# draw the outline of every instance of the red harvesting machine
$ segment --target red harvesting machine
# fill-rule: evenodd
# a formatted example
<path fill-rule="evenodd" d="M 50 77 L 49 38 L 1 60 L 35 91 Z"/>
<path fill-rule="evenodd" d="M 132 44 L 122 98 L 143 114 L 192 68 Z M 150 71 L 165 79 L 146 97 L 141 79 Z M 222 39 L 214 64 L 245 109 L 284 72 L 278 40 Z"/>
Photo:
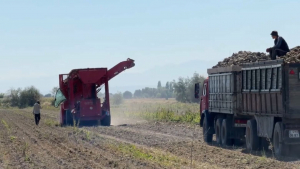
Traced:
<path fill-rule="evenodd" d="M 101 125 L 106 126 L 110 126 L 111 120 L 110 112 L 109 91 L 109 86 L 108 81 L 110 80 L 125 70 L 131 68 L 135 66 L 134 61 L 135 60 L 129 59 L 126 61 L 121 62 L 110 69 L 104 68 L 98 68 L 76 69 L 72 70 L 69 74 L 59 74 L 59 90 L 56 95 L 57 96 L 59 92 L 64 96 L 64 101 L 61 105 L 60 118 L 60 125 L 70 125 L 75 122 L 82 121 L 98 121 Z M 102 104 L 100 98 L 97 97 L 97 94 L 101 89 L 104 84 L 105 90 L 105 97 Z"/>

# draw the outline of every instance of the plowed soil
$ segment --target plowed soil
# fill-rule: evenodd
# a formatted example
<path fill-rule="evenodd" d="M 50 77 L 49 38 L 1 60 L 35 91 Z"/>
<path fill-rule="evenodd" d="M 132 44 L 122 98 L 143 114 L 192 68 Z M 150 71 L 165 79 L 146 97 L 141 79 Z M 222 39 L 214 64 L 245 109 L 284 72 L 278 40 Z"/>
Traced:
<path fill-rule="evenodd" d="M 299 163 L 296 158 L 285 158 L 281 160 L 275 160 L 270 151 L 246 152 L 244 147 L 220 147 L 214 144 L 208 145 L 202 141 L 202 129 L 198 126 L 183 124 L 152 122 L 148 122 L 141 120 L 134 121 L 127 119 L 118 119 L 119 124 L 110 127 L 94 126 L 76 127 L 72 126 L 68 127 L 61 127 L 57 125 L 57 116 L 58 112 L 43 110 L 42 118 L 39 126 L 35 126 L 33 116 L 29 110 L 4 109 L 0 111 L 0 168 L 51 168 L 55 169 L 62 168 L 153 168 L 249 168 L 278 168 L 282 169 L 299 168 Z"/>

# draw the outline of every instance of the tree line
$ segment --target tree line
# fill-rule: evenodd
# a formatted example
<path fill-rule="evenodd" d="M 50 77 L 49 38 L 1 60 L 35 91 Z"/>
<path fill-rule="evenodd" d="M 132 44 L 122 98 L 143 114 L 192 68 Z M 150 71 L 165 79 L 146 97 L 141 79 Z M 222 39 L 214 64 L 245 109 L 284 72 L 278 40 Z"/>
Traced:
<path fill-rule="evenodd" d="M 1 105 L 8 107 L 9 106 L 14 107 L 25 108 L 29 106 L 33 106 L 36 102 L 36 101 L 40 100 L 43 96 L 39 91 L 38 89 L 33 86 L 22 89 L 20 88 L 16 89 L 12 89 L 7 92 L 6 96 L 5 98 L 3 93 L 3 100 L 1 101 Z"/>
<path fill-rule="evenodd" d="M 162 98 L 166 99 L 173 98 L 180 102 L 188 102 L 190 103 L 195 102 L 199 102 L 199 100 L 194 98 L 194 87 L 195 83 L 199 83 L 203 84 L 205 77 L 198 74 L 199 73 L 194 73 L 192 77 L 179 77 L 178 80 L 169 81 L 163 86 L 161 82 L 162 81 L 158 81 L 156 88 L 145 87 L 145 88 L 135 90 L 134 93 L 127 91 L 123 93 L 120 92 L 113 94 L 110 93 L 110 97 L 112 101 L 112 103 L 117 104 L 121 104 L 123 101 L 123 99 L 142 98 Z M 35 102 L 43 97 L 53 97 L 58 89 L 57 87 L 53 88 L 50 93 L 43 96 L 34 86 L 33 86 L 22 89 L 12 89 L 8 91 L 5 95 L 0 93 L 1 104 L 3 105 L 23 108 L 28 106 L 32 106 Z M 99 93 L 98 97 L 103 97 L 103 94 Z"/>
<path fill-rule="evenodd" d="M 205 77 L 198 74 L 199 73 L 194 73 L 192 77 L 188 77 L 184 78 L 185 77 L 179 77 L 177 81 L 175 79 L 171 82 L 166 82 L 165 86 L 162 86 L 162 85 L 161 81 L 158 81 L 157 88 L 152 88 L 146 87 L 142 89 L 135 90 L 133 94 L 129 91 L 125 91 L 123 94 L 123 98 L 125 99 L 138 98 L 164 98 L 166 99 L 171 98 L 175 98 L 177 101 L 182 102 L 191 102 L 189 103 L 195 102 L 199 102 L 199 100 L 194 98 L 194 87 L 195 83 L 199 83 L 203 84 L 203 82 L 205 79 Z"/>
<path fill-rule="evenodd" d="M 171 82 L 166 82 L 165 86 L 163 86 L 161 85 L 161 81 L 159 81 L 157 85 L 157 88 L 153 88 L 147 87 L 140 89 L 135 90 L 134 94 L 129 91 L 127 91 L 123 93 L 123 97 L 126 99 L 135 98 L 164 98 L 166 99 L 174 97 L 173 83 Z"/>

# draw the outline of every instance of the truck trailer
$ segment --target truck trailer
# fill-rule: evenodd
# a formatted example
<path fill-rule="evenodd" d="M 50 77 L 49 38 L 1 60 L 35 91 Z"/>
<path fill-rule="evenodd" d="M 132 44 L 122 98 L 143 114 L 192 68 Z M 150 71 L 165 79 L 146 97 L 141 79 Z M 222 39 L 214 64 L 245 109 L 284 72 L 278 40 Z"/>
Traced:
<path fill-rule="evenodd" d="M 195 97 L 200 99 L 200 114 L 201 116 L 200 125 L 203 129 L 203 135 L 204 141 L 208 143 L 212 142 L 213 134 L 216 134 L 216 144 L 229 146 L 235 144 L 241 144 L 244 139 L 248 150 L 259 150 L 263 148 L 267 148 L 267 143 L 271 143 L 276 156 L 287 155 L 291 149 L 299 145 L 300 141 L 299 133 L 300 127 L 300 64 L 294 63 L 286 63 L 282 60 L 276 60 L 272 61 L 266 61 L 244 64 L 235 66 L 207 69 L 208 77 L 203 83 L 201 90 L 199 84 L 195 84 Z"/>

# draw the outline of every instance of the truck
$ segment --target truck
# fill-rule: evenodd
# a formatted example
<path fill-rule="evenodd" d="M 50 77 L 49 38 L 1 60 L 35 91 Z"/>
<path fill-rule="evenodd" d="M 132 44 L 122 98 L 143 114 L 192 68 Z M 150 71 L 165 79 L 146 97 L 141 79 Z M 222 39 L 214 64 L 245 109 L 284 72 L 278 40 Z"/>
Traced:
<path fill-rule="evenodd" d="M 60 104 L 60 125 L 68 125 L 77 124 L 81 122 L 91 122 L 93 121 L 104 126 L 110 126 L 111 122 L 109 94 L 109 81 L 127 69 L 131 68 L 135 66 L 134 60 L 128 58 L 127 60 L 119 63 L 110 69 L 104 68 L 97 68 L 75 69 L 71 70 L 69 74 L 59 74 L 59 88 L 56 93 L 55 100 L 55 107 L 58 107 Z M 97 95 L 104 86 L 104 98 L 102 101 Z"/>
<path fill-rule="evenodd" d="M 272 145 L 274 154 L 280 156 L 288 155 L 291 150 L 297 147 L 300 143 L 299 131 L 300 129 L 300 63 L 286 63 L 282 60 L 264 61 L 233 66 L 207 69 L 208 77 L 204 81 L 201 87 L 199 83 L 195 84 L 195 97 L 200 99 L 200 117 L 201 115 L 200 125 L 203 130 L 203 137 L 205 142 L 211 143 L 215 133 L 216 137 L 216 144 L 228 146 L 245 142 L 247 150 L 260 150 L 264 148 L 268 148 L 268 145 Z"/>

